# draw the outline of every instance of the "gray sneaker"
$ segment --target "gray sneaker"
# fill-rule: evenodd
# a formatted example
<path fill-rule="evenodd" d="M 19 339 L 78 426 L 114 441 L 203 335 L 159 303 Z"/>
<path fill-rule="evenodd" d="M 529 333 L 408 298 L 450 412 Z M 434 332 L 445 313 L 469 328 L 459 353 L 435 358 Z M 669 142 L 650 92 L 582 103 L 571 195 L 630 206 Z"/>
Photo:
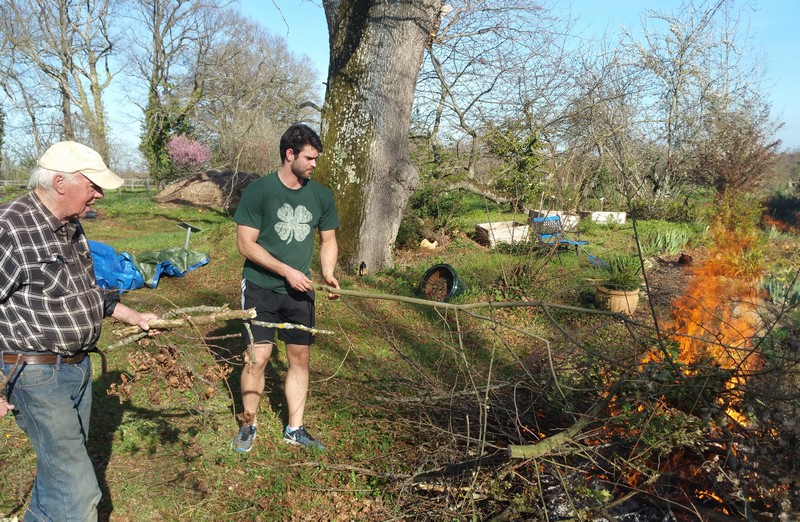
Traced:
<path fill-rule="evenodd" d="M 296 430 L 289 432 L 287 427 L 284 433 L 284 442 L 294 445 L 300 445 L 307 448 L 319 450 L 321 451 L 325 449 L 324 445 L 310 435 L 305 426 L 301 426 Z"/>
<path fill-rule="evenodd" d="M 231 447 L 240 453 L 251 452 L 253 442 L 256 437 L 256 426 L 254 425 L 240 427 L 239 432 L 231 443 Z"/>

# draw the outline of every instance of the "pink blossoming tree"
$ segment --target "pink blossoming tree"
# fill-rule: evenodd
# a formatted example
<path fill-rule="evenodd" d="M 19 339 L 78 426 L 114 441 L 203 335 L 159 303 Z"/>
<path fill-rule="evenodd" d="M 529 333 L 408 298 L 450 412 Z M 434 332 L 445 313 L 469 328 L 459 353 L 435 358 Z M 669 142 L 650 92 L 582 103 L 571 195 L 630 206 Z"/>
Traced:
<path fill-rule="evenodd" d="M 211 155 L 210 149 L 201 143 L 184 135 L 177 135 L 170 138 L 167 145 L 167 149 L 172 165 L 174 176 L 178 178 L 192 175 L 200 172 L 206 167 Z"/>

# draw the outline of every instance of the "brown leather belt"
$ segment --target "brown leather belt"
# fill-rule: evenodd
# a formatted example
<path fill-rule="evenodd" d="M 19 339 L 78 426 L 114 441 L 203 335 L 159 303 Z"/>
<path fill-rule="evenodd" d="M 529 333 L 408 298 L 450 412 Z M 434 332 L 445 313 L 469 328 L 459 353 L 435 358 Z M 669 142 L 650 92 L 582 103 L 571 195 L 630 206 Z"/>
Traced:
<path fill-rule="evenodd" d="M 5 364 L 29 364 L 33 365 L 50 364 L 57 364 L 59 360 L 59 355 L 52 353 L 12 353 L 4 352 L 2 355 L 2 362 Z M 86 352 L 82 352 L 72 356 L 61 356 L 59 361 L 63 364 L 76 364 L 82 362 L 86 356 Z"/>

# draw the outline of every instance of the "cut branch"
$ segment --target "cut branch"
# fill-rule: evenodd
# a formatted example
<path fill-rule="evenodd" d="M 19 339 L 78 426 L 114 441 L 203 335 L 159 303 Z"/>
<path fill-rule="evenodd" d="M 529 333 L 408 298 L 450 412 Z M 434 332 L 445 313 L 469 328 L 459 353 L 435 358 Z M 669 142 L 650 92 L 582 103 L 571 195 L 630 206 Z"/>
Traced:
<path fill-rule="evenodd" d="M 253 319 L 256 315 L 255 309 L 239 310 L 230 310 L 225 307 L 221 307 L 215 312 L 204 315 L 191 316 L 187 315 L 183 317 L 174 319 L 155 319 L 148 322 L 149 329 L 166 330 L 190 326 L 213 324 L 213 323 L 237 319 Z M 142 333 L 138 326 L 130 326 L 114 331 L 118 337 L 125 337 Z"/>
<path fill-rule="evenodd" d="M 565 430 L 547 438 L 538 443 L 529 445 L 509 445 L 508 452 L 510 458 L 537 458 L 547 454 L 559 447 L 575 439 L 582 431 L 598 419 L 600 414 L 617 394 L 618 383 L 611 387 L 607 396 L 602 400 L 597 402 L 587 413 L 571 426 Z"/>
<path fill-rule="evenodd" d="M 189 309 L 183 309 L 175 310 L 165 313 L 163 317 L 176 317 L 174 318 L 161 318 L 152 320 L 148 323 L 149 331 L 143 331 L 137 326 L 128 326 L 115 331 L 115 336 L 122 337 L 119 341 L 107 347 L 105 351 L 109 351 L 133 342 L 151 335 L 153 330 L 168 330 L 185 327 L 194 327 L 200 325 L 206 325 L 231 320 L 249 320 L 253 324 L 269 328 L 284 329 L 296 329 L 310 332 L 314 334 L 333 334 L 333 331 L 314 328 L 292 323 L 274 323 L 254 320 L 256 313 L 255 309 L 237 310 L 230 310 L 225 306 L 216 308 L 203 306 Z M 203 312 L 205 315 L 188 315 L 188 312 Z"/>

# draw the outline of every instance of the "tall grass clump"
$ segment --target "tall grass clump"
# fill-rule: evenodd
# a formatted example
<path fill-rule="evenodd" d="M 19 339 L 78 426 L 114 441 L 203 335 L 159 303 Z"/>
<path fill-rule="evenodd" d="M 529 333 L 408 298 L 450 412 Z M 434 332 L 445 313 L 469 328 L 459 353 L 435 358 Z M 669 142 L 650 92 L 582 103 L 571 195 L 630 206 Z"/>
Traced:
<path fill-rule="evenodd" d="M 699 239 L 703 232 L 694 226 L 687 224 L 672 223 L 660 220 L 654 221 L 639 222 L 639 239 L 642 250 L 643 256 L 653 256 L 669 254 L 675 254 L 686 248 L 687 244 L 691 241 Z"/>

